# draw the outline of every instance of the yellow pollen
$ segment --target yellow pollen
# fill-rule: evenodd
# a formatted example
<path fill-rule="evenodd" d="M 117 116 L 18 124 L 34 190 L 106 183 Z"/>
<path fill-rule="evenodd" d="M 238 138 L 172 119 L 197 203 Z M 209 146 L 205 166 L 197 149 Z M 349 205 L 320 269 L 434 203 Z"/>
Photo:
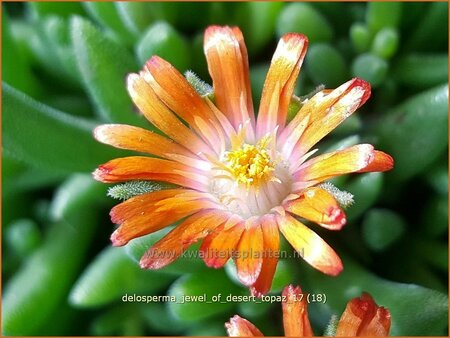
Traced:
<path fill-rule="evenodd" d="M 240 148 L 227 152 L 225 156 L 225 162 L 226 166 L 232 174 L 238 183 L 244 184 L 248 187 L 253 186 L 258 186 L 270 179 L 275 168 L 274 162 L 272 161 L 266 148 L 270 140 L 268 137 L 264 137 L 256 145 L 252 145 L 244 143 Z"/>

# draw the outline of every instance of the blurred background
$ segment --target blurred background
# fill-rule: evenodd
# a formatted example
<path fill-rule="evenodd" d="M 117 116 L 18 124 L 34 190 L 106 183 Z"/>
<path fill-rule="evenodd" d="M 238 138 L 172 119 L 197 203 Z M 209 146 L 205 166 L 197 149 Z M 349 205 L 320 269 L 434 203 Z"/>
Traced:
<path fill-rule="evenodd" d="M 392 312 L 392 335 L 447 335 L 448 324 L 448 2 L 296 3 L 266 2 L 238 3 L 160 3 L 35 2 L 2 4 L 2 333 L 11 335 L 225 335 L 224 324 L 235 313 L 255 323 L 265 335 L 282 335 L 281 304 L 230 303 L 222 304 L 158 302 L 144 303 L 121 301 L 124 295 L 245 295 L 249 293 L 237 282 L 232 263 L 219 270 L 207 269 L 201 260 L 183 258 L 160 271 L 141 271 L 136 263 L 144 250 L 162 236 L 166 230 L 132 241 L 126 248 L 112 248 L 108 239 L 114 228 L 108 216 L 109 209 L 119 202 L 107 196 L 107 186 L 93 181 L 90 174 L 99 164 L 125 153 L 97 143 L 92 136 L 92 127 L 105 122 L 127 123 L 151 128 L 132 105 L 125 88 L 125 74 L 138 71 L 150 56 L 156 54 L 169 61 L 182 72 L 190 69 L 210 83 L 202 47 L 204 28 L 211 24 L 238 25 L 242 29 L 249 52 L 254 102 L 258 103 L 264 78 L 279 37 L 287 32 L 299 32 L 308 36 L 310 45 L 295 93 L 305 96 L 320 85 L 333 88 L 355 76 L 368 80 L 373 87 L 371 100 L 319 145 L 321 152 L 368 141 L 395 158 L 395 169 L 387 174 L 373 173 L 340 178 L 333 184 L 354 194 L 356 203 L 347 210 L 349 222 L 341 232 L 330 233 L 311 225 L 342 257 L 345 268 L 340 277 L 332 278 L 312 269 L 300 259 L 282 259 L 278 266 L 271 294 L 277 295 L 288 283 L 300 284 L 304 292 L 326 294 L 326 304 L 311 303 L 309 310 L 315 334 L 321 336 L 332 314 L 340 316 L 348 300 L 366 291 Z"/>

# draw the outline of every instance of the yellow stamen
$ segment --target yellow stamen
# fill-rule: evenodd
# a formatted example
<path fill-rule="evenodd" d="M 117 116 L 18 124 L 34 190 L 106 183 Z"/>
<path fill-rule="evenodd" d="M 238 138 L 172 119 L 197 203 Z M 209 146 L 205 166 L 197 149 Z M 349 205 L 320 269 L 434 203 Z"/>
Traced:
<path fill-rule="evenodd" d="M 270 141 L 270 137 L 263 137 L 256 145 L 252 145 L 245 143 L 238 148 L 226 153 L 225 158 L 225 164 L 228 168 L 228 171 L 233 175 L 237 182 L 246 185 L 247 187 L 254 186 L 258 187 L 262 183 L 266 182 L 272 178 L 272 173 L 275 169 L 275 165 L 270 156 L 266 148 Z"/>

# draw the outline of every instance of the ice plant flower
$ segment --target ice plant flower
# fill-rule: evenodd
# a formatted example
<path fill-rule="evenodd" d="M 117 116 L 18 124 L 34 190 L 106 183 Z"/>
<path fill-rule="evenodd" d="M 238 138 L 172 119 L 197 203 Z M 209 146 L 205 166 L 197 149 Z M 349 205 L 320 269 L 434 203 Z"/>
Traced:
<path fill-rule="evenodd" d="M 186 79 L 170 64 L 156 55 L 151 58 L 139 74 L 130 74 L 126 82 L 133 101 L 147 119 L 166 136 L 132 126 L 115 124 L 98 126 L 93 133 L 98 141 L 117 147 L 153 155 L 118 158 L 101 165 L 93 174 L 95 179 L 108 183 L 138 180 L 150 180 L 168 182 L 178 187 L 148 193 L 131 198 L 111 209 L 111 221 L 120 225 L 111 238 L 113 245 L 123 246 L 133 239 L 159 230 L 177 221 L 182 220 L 173 230 L 148 250 L 139 263 L 142 268 L 159 269 L 174 261 L 194 242 L 204 238 L 200 250 L 207 266 L 220 269 L 233 255 L 239 279 L 257 295 L 266 294 L 270 289 L 278 257 L 280 231 L 310 265 L 330 276 L 339 274 L 343 267 L 340 259 L 330 246 L 300 221 L 298 217 L 315 222 L 328 229 L 339 230 L 346 222 L 345 214 L 334 197 L 317 185 L 335 176 L 356 172 L 385 171 L 393 167 L 393 158 L 366 143 L 310 158 L 316 152 L 312 148 L 367 100 L 370 94 L 370 85 L 359 79 L 352 79 L 334 90 L 323 90 L 304 102 L 295 117 L 287 124 L 287 112 L 308 44 L 307 38 L 300 34 L 286 34 L 279 41 L 266 78 L 257 117 L 255 117 L 250 87 L 248 57 L 242 33 L 238 28 L 211 26 L 205 32 L 204 49 L 214 89 L 214 101 L 199 95 Z"/>
<path fill-rule="evenodd" d="M 369 294 L 363 293 L 361 297 L 350 300 L 336 327 L 335 336 L 387 336 L 389 333 L 391 322 L 390 312 L 386 308 L 378 306 Z M 313 332 L 309 321 L 307 309 L 307 295 L 302 293 L 300 287 L 295 287 L 288 285 L 282 292 L 283 300 L 282 304 L 284 332 L 286 337 L 294 337 L 313 336 Z M 235 314 L 225 325 L 228 335 L 232 337 L 236 337 L 263 336 L 263 334 L 249 321 Z"/>

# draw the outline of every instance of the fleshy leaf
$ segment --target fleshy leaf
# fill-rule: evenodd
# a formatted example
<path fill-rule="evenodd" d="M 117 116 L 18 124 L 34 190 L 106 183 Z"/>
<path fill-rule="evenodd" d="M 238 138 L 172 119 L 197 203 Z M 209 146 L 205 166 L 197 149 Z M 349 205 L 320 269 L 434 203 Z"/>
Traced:
<path fill-rule="evenodd" d="M 72 289 L 69 300 L 72 305 L 83 308 L 98 307 L 112 302 L 123 301 L 123 296 L 143 295 L 151 295 L 167 286 L 173 278 L 163 273 L 151 271 L 142 270 L 139 265 L 132 261 L 125 252 L 124 248 L 107 247 L 92 261 L 75 284 Z"/>
<path fill-rule="evenodd" d="M 124 153 L 96 142 L 92 135 L 94 124 L 90 121 L 69 115 L 44 105 L 34 100 L 6 84 L 3 84 L 3 107 L 2 126 L 3 132 L 2 139 L 4 152 L 11 157 L 25 162 L 31 165 L 55 171 L 73 172 L 78 171 L 92 171 L 98 164 Z"/>
<path fill-rule="evenodd" d="M 73 17 L 70 24 L 73 47 L 76 54 L 77 65 L 86 89 L 95 105 L 100 116 L 105 122 L 118 122 L 144 126 L 148 126 L 148 124 L 144 123 L 144 119 L 135 112 L 133 103 L 126 90 L 125 81 L 127 74 L 137 70 L 138 68 L 131 54 L 122 46 L 109 39 L 91 23 L 83 18 L 79 17 Z M 113 5 L 111 2 L 105 5 Z"/>

